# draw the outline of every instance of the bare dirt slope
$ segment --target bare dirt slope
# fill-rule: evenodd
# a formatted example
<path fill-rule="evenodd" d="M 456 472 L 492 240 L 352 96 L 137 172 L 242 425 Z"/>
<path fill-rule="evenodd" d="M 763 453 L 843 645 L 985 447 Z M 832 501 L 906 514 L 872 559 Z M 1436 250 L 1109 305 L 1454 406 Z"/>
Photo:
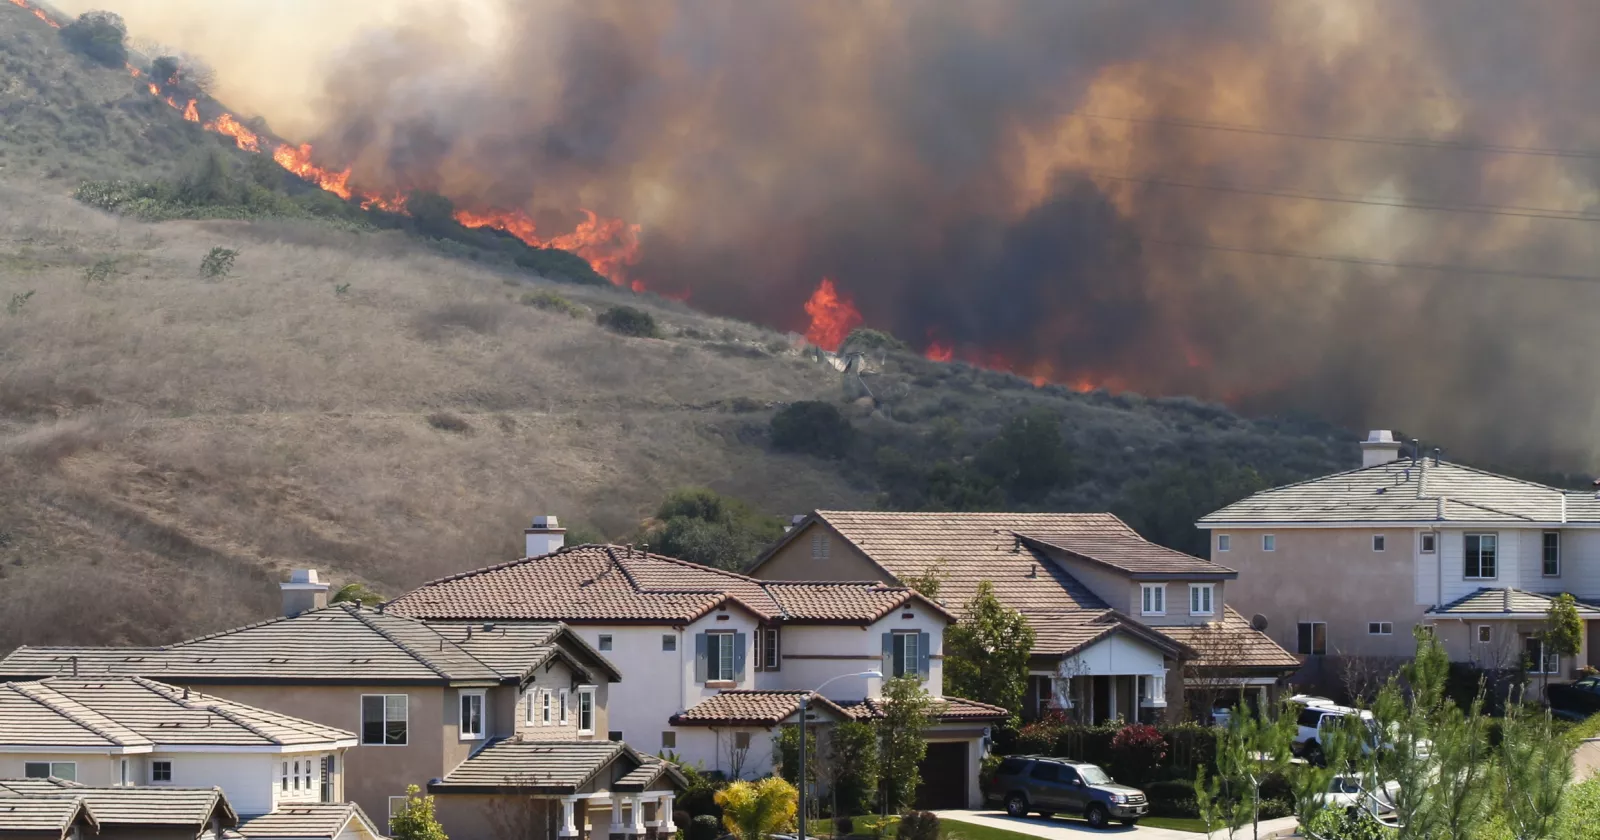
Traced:
<path fill-rule="evenodd" d="M 839 375 L 802 357 L 783 336 L 667 305 L 654 310 L 671 339 L 625 338 L 577 318 L 520 304 L 526 281 L 429 254 L 394 234 L 352 234 L 292 223 L 176 222 L 152 225 L 106 216 L 36 183 L 0 183 L 0 305 L 32 292 L 0 316 L 0 643 L 159 638 L 250 619 L 274 608 L 273 581 L 287 568 L 308 565 L 391 592 L 429 577 L 513 557 L 527 516 L 552 512 L 613 534 L 626 533 L 671 487 L 694 482 L 738 494 L 774 513 L 867 502 L 821 461 L 769 454 L 759 439 L 772 403 L 836 392 Z M 215 282 L 199 276 L 200 259 L 215 245 L 241 251 L 231 275 Z M 638 299 L 618 292 L 551 286 L 591 311 Z M 85 279 L 87 268 L 109 258 L 116 267 L 105 281 Z"/>

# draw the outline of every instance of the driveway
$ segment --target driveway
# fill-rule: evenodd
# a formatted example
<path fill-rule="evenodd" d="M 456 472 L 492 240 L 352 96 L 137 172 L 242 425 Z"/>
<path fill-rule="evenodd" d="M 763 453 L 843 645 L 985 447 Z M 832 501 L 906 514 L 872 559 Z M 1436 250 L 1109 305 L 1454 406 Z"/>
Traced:
<path fill-rule="evenodd" d="M 1000 811 L 949 810 L 936 812 L 940 818 L 1022 833 L 1051 840 L 1086 840 L 1091 837 L 1122 838 L 1129 840 L 1200 840 L 1202 834 L 1141 825 L 1130 828 L 1116 824 L 1104 830 L 1091 829 L 1085 822 L 1058 817 L 1047 820 L 1037 817 L 1013 818 Z M 1296 819 L 1291 817 L 1261 822 L 1260 835 L 1263 839 L 1292 834 L 1296 826 Z M 1247 826 L 1236 836 L 1241 839 L 1253 836 Z M 1226 837 L 1226 830 L 1212 835 L 1219 840 Z"/>

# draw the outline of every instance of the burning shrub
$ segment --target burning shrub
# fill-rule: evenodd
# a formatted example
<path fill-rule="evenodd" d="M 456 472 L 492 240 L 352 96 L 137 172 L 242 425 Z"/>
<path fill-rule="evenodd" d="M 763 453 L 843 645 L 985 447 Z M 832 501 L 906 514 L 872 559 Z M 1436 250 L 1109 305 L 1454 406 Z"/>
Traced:
<path fill-rule="evenodd" d="M 1112 772 L 1126 784 L 1139 785 L 1146 783 L 1167 753 L 1167 743 L 1155 727 L 1147 724 L 1130 724 L 1119 730 L 1112 740 Z"/>
<path fill-rule="evenodd" d="M 655 338 L 660 336 L 660 330 L 654 317 L 648 313 L 632 307 L 618 305 L 609 309 L 598 316 L 597 322 L 613 332 L 626 336 Z"/>
<path fill-rule="evenodd" d="M 91 11 L 80 15 L 78 19 L 60 29 L 60 35 L 67 44 L 106 67 L 120 67 L 127 61 L 128 53 L 126 46 L 126 27 L 120 15 L 106 11 Z"/>
<path fill-rule="evenodd" d="M 770 424 L 770 433 L 773 446 L 782 451 L 798 452 L 829 458 L 840 457 L 845 453 L 853 436 L 854 428 L 834 404 L 817 401 L 799 401 L 786 406 L 774 415 Z"/>

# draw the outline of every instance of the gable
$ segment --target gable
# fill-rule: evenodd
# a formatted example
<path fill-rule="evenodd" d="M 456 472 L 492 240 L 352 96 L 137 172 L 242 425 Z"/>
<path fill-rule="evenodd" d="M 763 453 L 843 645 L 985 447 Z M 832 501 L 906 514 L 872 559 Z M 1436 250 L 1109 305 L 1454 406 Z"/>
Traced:
<path fill-rule="evenodd" d="M 751 571 L 763 579 L 778 580 L 856 581 L 877 580 L 892 584 L 899 583 L 890 572 L 874 562 L 826 524 L 811 517 L 792 533 Z M 826 557 L 814 557 L 813 544 L 818 537 L 826 540 Z"/>

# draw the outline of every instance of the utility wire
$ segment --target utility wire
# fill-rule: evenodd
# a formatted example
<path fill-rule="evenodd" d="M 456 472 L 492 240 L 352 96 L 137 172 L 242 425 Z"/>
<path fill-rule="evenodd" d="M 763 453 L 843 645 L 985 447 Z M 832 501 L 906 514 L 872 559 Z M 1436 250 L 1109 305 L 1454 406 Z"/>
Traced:
<path fill-rule="evenodd" d="M 1212 130 L 1280 137 L 1367 144 L 1546 157 L 1600 160 L 1600 151 L 1532 147 L 1412 137 L 1389 137 L 1373 135 L 1299 131 L 1229 123 L 1173 118 L 1147 118 L 1072 111 L 1068 115 L 1098 120 Z"/>
<path fill-rule="evenodd" d="M 1349 256 L 1319 254 L 1273 249 L 1257 249 L 1202 243 L 1135 237 L 1125 240 L 1137 244 L 1145 244 L 1187 249 L 1205 250 L 1252 255 L 1337 263 L 1363 266 L 1485 276 L 1537 279 L 1570 282 L 1600 282 L 1600 276 L 1564 274 L 1560 273 L 1486 268 L 1425 262 L 1391 261 Z"/>
<path fill-rule="evenodd" d="M 1386 199 L 1346 194 L 1250 187 L 1206 182 L 1195 182 L 1153 177 L 1141 177 L 1094 170 L 1086 170 L 1092 177 L 1121 182 L 1210 191 L 1388 207 L 1528 218 L 1579 221 L 1600 221 L 1600 214 L 1544 208 L 1489 204 L 1436 202 L 1423 200 Z"/>

